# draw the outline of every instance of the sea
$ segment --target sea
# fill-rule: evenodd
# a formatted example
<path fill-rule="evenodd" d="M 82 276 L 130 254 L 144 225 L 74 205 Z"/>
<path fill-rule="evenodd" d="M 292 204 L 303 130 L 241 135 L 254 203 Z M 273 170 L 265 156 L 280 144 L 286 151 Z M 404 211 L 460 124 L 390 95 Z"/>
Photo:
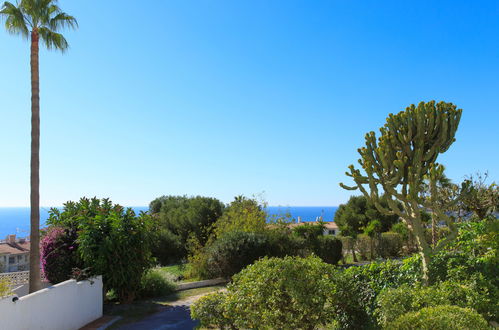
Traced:
<path fill-rule="evenodd" d="M 337 207 L 333 206 L 315 206 L 311 207 L 297 206 L 268 206 L 266 209 L 269 216 L 269 220 L 281 217 L 297 220 L 299 217 L 302 222 L 316 221 L 320 216 L 325 221 L 333 221 Z M 11 234 L 15 234 L 19 237 L 25 237 L 29 235 L 30 223 L 30 209 L 26 207 L 0 207 L 0 240 Z M 43 228 L 49 216 L 50 207 L 42 207 L 40 210 L 40 227 Z M 141 211 L 148 211 L 148 206 L 133 206 L 131 207 L 137 214 Z"/>

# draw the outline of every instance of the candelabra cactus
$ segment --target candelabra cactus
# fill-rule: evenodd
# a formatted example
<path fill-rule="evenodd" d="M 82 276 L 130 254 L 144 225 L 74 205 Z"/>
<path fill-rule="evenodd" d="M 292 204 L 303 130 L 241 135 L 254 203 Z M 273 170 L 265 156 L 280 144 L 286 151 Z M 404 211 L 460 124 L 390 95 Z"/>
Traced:
<path fill-rule="evenodd" d="M 445 207 L 431 198 L 426 198 L 422 195 L 424 178 L 428 179 L 432 195 L 436 197 L 436 182 L 442 175 L 444 167 L 436 162 L 438 155 L 446 151 L 454 141 L 462 111 L 451 103 L 431 101 L 427 103 L 421 102 L 418 106 L 412 105 L 405 110 L 397 114 L 389 114 L 386 123 L 380 130 L 381 135 L 377 140 L 374 132 L 367 133 L 365 137 L 366 146 L 357 150 L 361 157 L 358 161 L 365 173 L 351 165 L 346 175 L 351 177 L 356 184 L 352 187 L 340 184 L 344 188 L 350 190 L 358 189 L 375 204 L 380 212 L 391 215 L 397 215 L 405 222 L 416 238 L 423 261 L 423 281 L 428 282 L 428 266 L 431 254 L 440 249 L 457 235 L 457 231 L 450 216 L 445 213 Z M 439 245 L 432 249 L 425 238 L 421 214 L 422 209 L 429 209 L 448 224 L 451 233 Z M 383 207 L 379 201 L 382 195 L 388 201 L 388 207 Z"/>

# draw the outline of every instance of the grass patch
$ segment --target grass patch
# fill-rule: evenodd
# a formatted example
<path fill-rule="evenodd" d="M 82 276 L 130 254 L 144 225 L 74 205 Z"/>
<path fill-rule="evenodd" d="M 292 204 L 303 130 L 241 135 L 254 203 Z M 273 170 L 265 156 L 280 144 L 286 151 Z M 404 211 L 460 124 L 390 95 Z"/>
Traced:
<path fill-rule="evenodd" d="M 168 274 L 178 279 L 177 282 L 180 283 L 185 283 L 197 281 L 201 280 L 200 278 L 194 277 L 189 277 L 190 269 L 190 264 L 174 264 L 176 265 L 171 265 L 162 267 L 158 267 L 157 270 L 164 273 L 166 275 Z"/>
<path fill-rule="evenodd" d="M 170 295 L 164 297 L 153 299 L 157 304 L 166 305 L 180 300 L 184 300 L 194 296 L 216 291 L 217 291 L 226 287 L 223 285 L 217 285 L 215 286 L 205 287 L 185 290 L 176 292 Z"/>

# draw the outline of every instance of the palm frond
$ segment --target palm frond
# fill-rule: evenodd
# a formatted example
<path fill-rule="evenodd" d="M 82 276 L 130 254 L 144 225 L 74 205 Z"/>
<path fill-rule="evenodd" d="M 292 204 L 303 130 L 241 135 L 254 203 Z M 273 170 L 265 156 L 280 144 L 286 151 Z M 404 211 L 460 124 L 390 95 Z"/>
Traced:
<path fill-rule="evenodd" d="M 42 27 L 38 29 L 38 31 L 41 39 L 49 50 L 54 49 L 62 51 L 60 52 L 65 52 L 69 47 L 68 43 L 62 34 L 53 31 L 46 27 Z"/>
<path fill-rule="evenodd" d="M 57 30 L 61 28 L 67 28 L 76 29 L 78 26 L 77 20 L 74 17 L 67 14 L 63 12 L 59 12 L 58 14 L 51 19 L 48 25 L 52 30 Z"/>
<path fill-rule="evenodd" d="M 4 2 L 4 3 L 0 11 L 0 18 L 5 18 L 5 26 L 7 31 L 12 34 L 21 35 L 27 38 L 29 35 L 28 23 L 21 9 L 17 7 L 13 4 L 9 2 Z"/>

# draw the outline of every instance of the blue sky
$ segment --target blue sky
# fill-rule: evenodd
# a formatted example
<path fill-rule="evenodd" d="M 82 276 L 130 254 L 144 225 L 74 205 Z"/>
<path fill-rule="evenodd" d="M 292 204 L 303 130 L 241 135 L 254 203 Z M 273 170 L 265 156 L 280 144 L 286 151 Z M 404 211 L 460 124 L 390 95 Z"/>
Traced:
<path fill-rule="evenodd" d="M 84 1 L 60 1 L 61 8 L 78 18 L 80 30 L 65 33 L 72 48 L 65 54 L 41 50 L 41 203 L 47 207 L 85 196 L 111 197 L 113 201 L 126 205 L 147 205 L 153 198 L 165 194 L 207 195 L 229 202 L 235 195 L 262 194 L 270 205 L 337 205 L 346 201 L 351 193 L 340 188 L 338 182 L 349 182 L 344 174 L 349 164 L 357 162 L 357 147 L 362 146 L 364 134 L 383 125 L 388 113 L 401 111 L 410 104 L 433 99 L 452 102 L 464 109 L 456 143 L 438 160 L 446 166 L 450 177 L 457 182 L 475 171 L 489 171 L 490 181 L 499 179 L 498 133 L 499 115 L 499 3 L 495 1 L 198 1 L 107 1 L 88 0 Z M 0 206 L 24 206 L 29 204 L 29 121 L 30 115 L 29 44 L 22 39 L 9 35 L 0 29 L 0 126 Z"/>

